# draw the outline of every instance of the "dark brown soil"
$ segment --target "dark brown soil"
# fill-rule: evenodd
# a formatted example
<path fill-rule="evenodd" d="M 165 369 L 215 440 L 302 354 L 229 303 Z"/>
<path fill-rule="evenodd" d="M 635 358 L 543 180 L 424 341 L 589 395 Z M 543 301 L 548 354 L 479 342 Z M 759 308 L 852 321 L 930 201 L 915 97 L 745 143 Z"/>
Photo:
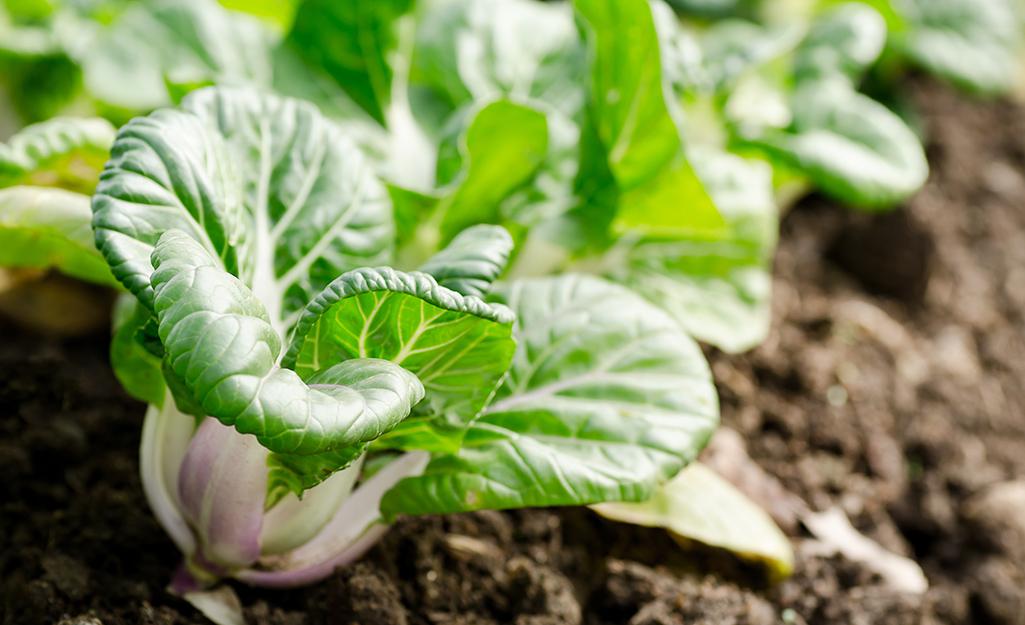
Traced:
<path fill-rule="evenodd" d="M 616 525 L 582 509 L 496 512 L 403 520 L 363 561 L 308 589 L 286 592 L 238 588 L 251 622 L 263 625 L 490 623 L 533 625 L 779 624 L 1025 623 L 1025 501 L 1013 487 L 990 487 L 1025 475 L 1025 108 L 1008 102 L 978 102 L 924 82 L 913 89 L 928 132 L 933 174 L 926 188 L 899 212 L 876 216 L 851 213 L 818 198 L 807 200 L 785 217 L 776 265 L 773 331 L 763 346 L 744 356 L 708 352 L 722 397 L 724 424 L 742 434 L 755 461 L 816 510 L 839 504 L 859 529 L 891 550 L 919 561 L 933 586 L 924 597 L 899 594 L 863 567 L 840 558 L 813 555 L 800 528 L 793 528 L 797 574 L 777 587 L 760 586 L 757 570 L 714 550 L 683 551 L 661 531 Z M 3 323 L 0 338 L 0 624 L 206 624 L 191 607 L 162 590 L 179 555 L 148 512 L 139 486 L 136 458 L 143 408 L 123 395 L 106 367 L 106 336 L 64 341 L 43 338 Z"/>

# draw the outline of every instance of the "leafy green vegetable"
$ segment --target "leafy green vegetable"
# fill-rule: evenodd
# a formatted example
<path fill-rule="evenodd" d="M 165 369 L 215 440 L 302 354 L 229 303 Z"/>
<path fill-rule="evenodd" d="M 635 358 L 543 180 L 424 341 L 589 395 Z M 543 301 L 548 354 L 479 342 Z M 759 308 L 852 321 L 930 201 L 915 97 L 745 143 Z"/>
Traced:
<path fill-rule="evenodd" d="M 570 5 L 563 3 L 544 4 L 531 0 L 457 0 L 427 12 L 418 26 L 413 79 L 431 86 L 452 108 L 468 103 L 506 97 L 517 103 L 531 100 L 545 103 L 571 116 L 581 109 L 585 97 L 578 77 L 587 70 L 585 48 L 578 35 Z"/>
<path fill-rule="evenodd" d="M 829 79 L 803 83 L 794 93 L 793 132 L 783 132 L 767 129 L 743 138 L 742 143 L 747 142 L 766 150 L 772 158 L 779 158 L 804 172 L 824 191 L 854 206 L 871 209 L 889 208 L 917 191 L 927 179 L 928 165 L 919 140 L 902 120 L 880 103 L 854 91 L 844 79 Z"/>
<path fill-rule="evenodd" d="M 762 341 L 769 325 L 770 264 L 778 225 L 773 183 L 798 179 L 852 205 L 876 209 L 899 203 L 922 184 L 928 172 L 920 142 L 899 117 L 857 89 L 885 82 L 898 54 L 984 92 L 1008 85 L 1017 38 L 1000 0 L 971 13 L 966 0 L 807 4 L 804 10 L 756 0 L 677 0 L 675 7 L 740 19 L 681 23 L 662 0 L 455 0 L 352 3 L 311 0 L 55 3 L 27 0 L 0 11 L 0 80 L 25 120 L 63 108 L 120 119 L 181 101 L 121 127 L 99 179 L 114 129 L 103 121 L 58 119 L 25 129 L 0 150 L 0 263 L 56 268 L 93 281 L 124 284 L 111 351 L 116 373 L 130 393 L 152 404 L 144 430 L 142 471 L 150 504 L 186 557 L 172 585 L 180 593 L 229 577 L 273 587 L 309 583 L 360 556 L 396 515 L 606 502 L 604 511 L 764 558 L 782 575 L 792 566 L 785 540 L 699 465 L 684 472 L 718 423 L 715 387 L 695 337 L 732 352 Z M 92 190 L 92 234 L 84 196 L 24 184 Z"/>
<path fill-rule="evenodd" d="M 505 268 L 513 247 L 513 240 L 504 228 L 484 225 L 479 225 L 465 229 L 443 250 L 426 261 L 418 270 L 434 277 L 439 285 L 455 291 L 464 296 L 485 297 L 494 281 L 500 277 Z"/>
<path fill-rule="evenodd" d="M 418 514 L 543 505 L 569 505 L 615 500 L 637 501 L 650 497 L 659 484 L 679 471 L 706 442 L 718 423 L 717 401 L 708 369 L 698 348 L 666 314 L 624 288 L 594 277 L 570 275 L 497 284 L 492 298 L 509 305 L 518 315 L 515 336 L 518 344 L 509 374 L 482 416 L 471 427 L 458 453 L 434 455 L 423 476 L 406 478 L 384 496 L 380 509 L 387 520 L 400 513 Z"/>
<path fill-rule="evenodd" d="M 161 237 L 154 249 L 152 282 L 159 334 L 172 371 L 183 381 L 205 413 L 244 433 L 255 435 L 261 444 L 276 453 L 307 455 L 336 450 L 373 440 L 399 423 L 423 396 L 423 387 L 411 373 L 387 361 L 362 359 L 319 368 L 303 382 L 296 372 L 275 366 L 282 345 L 264 308 L 243 283 L 229 273 L 188 234 L 172 229 Z"/>
<path fill-rule="evenodd" d="M 114 140 L 115 130 L 107 120 L 96 118 L 54 118 L 26 127 L 4 144 L 0 144 L 0 188 L 23 184 L 38 186 L 53 186 L 89 194 L 95 186 L 99 172 L 109 155 L 109 149 Z"/>
<path fill-rule="evenodd" d="M 194 88 L 215 83 L 269 85 L 272 79 L 272 63 L 270 53 L 273 37 L 268 28 L 255 17 L 227 10 L 213 0 L 148 0 L 128 5 L 110 24 L 99 29 L 94 42 L 78 54 L 72 53 L 82 65 L 85 89 L 95 98 L 107 104 L 132 111 L 146 111 L 169 104 Z"/>
<path fill-rule="evenodd" d="M 878 11 L 867 5 L 848 1 L 822 14 L 812 25 L 810 31 L 798 48 L 795 61 L 795 72 L 799 80 L 811 79 L 838 74 L 846 75 L 856 84 L 868 67 L 878 59 L 886 44 L 887 34 L 886 21 Z"/>
<path fill-rule="evenodd" d="M 794 566 L 794 556 L 788 540 L 765 511 L 712 470 L 695 461 L 658 490 L 654 497 L 642 502 L 612 502 L 593 505 L 591 509 L 610 519 L 641 525 L 667 528 L 677 539 L 694 539 L 709 545 L 724 548 L 745 557 L 761 561 L 770 569 L 773 578 L 778 580 L 790 575 Z"/>
<path fill-rule="evenodd" d="M 903 29 L 896 33 L 894 46 L 918 65 L 964 88 L 983 93 L 997 93 L 1009 90 L 1017 79 L 1020 71 L 1021 23 L 1008 0 L 907 0 L 900 3 L 890 0 L 903 21 Z"/>
<path fill-rule="evenodd" d="M 615 233 L 636 230 L 663 233 L 667 231 L 722 228 L 722 221 L 686 159 L 678 131 L 665 98 L 660 65 L 659 42 L 650 8 L 646 0 L 615 2 L 608 0 L 578 0 L 575 6 L 593 30 L 593 80 L 589 115 L 596 138 L 606 156 L 608 169 L 621 196 L 611 226 Z M 581 166 L 581 177 L 596 174 L 600 180 L 604 164 Z M 630 37 L 622 37 L 621 32 L 630 32 Z M 687 202 L 685 211 L 679 205 Z"/>
<path fill-rule="evenodd" d="M 109 285 L 117 284 L 103 259 L 94 247 L 90 227 L 91 213 L 87 196 L 55 188 L 18 186 L 0 190 L 0 266 L 54 268 L 79 279 Z"/>
<path fill-rule="evenodd" d="M 439 208 L 443 215 L 440 227 L 442 239 L 447 242 L 464 229 L 476 223 L 498 223 L 501 219 L 499 206 L 513 191 L 527 183 L 540 166 L 548 145 L 548 134 L 545 116 L 529 108 L 504 101 L 497 101 L 486 106 L 476 114 L 466 131 L 462 149 L 463 175 L 454 193 L 442 202 Z"/>
<path fill-rule="evenodd" d="M 891 208 L 921 187 L 929 171 L 919 139 L 899 117 L 855 88 L 869 66 L 879 57 L 886 39 L 886 22 L 876 9 L 860 3 L 842 3 L 821 13 L 809 24 L 806 36 L 794 38 L 801 28 L 763 27 L 749 22 L 726 21 L 710 30 L 705 42 L 712 81 L 718 91 L 731 88 L 722 109 L 730 135 L 729 148 L 747 155 L 761 155 L 772 162 L 780 179 L 791 176 L 790 171 L 805 175 L 824 192 L 855 207 L 873 209 Z"/>
<path fill-rule="evenodd" d="M 414 0 L 381 0 L 373 2 L 336 2 L 329 0 L 305 0 L 298 9 L 293 27 L 287 39 L 288 45 L 297 51 L 308 63 L 325 71 L 358 103 L 375 119 L 383 125 L 391 95 L 393 69 L 387 58 L 399 43 L 394 21 L 413 8 Z"/>
<path fill-rule="evenodd" d="M 163 376 L 161 357 L 148 351 L 143 345 L 154 340 L 148 335 L 157 333 L 150 313 L 130 294 L 123 294 L 118 300 L 114 310 L 113 333 L 110 350 L 110 360 L 116 377 L 128 393 L 137 399 L 162 408 L 166 395 L 167 385 Z"/>
<path fill-rule="evenodd" d="M 712 25 L 704 35 L 702 50 L 711 90 L 722 92 L 730 90 L 738 78 L 750 71 L 760 69 L 792 53 L 806 35 L 807 27 L 801 24 L 785 23 L 777 25 L 762 26 L 740 19 L 727 19 Z"/>
<path fill-rule="evenodd" d="M 440 286 L 432 277 L 417 272 L 405 274 L 386 268 L 356 270 L 342 275 L 309 304 L 296 329 L 296 338 L 282 362 L 304 377 L 353 358 L 378 358 L 392 361 L 418 376 L 427 390 L 427 402 L 418 409 L 427 414 L 404 422 L 392 437 L 386 437 L 380 444 L 404 449 L 421 447 L 424 435 L 441 443 L 453 436 L 456 448 L 465 428 L 477 415 L 507 369 L 515 347 L 511 335 L 512 312 L 501 306 L 488 305 L 476 297 L 466 297 Z"/>
<path fill-rule="evenodd" d="M 127 124 L 120 133 L 93 200 L 96 241 L 116 276 L 151 310 L 152 300 L 150 251 L 162 233 L 173 228 L 189 232 L 223 267 L 252 289 L 270 314 L 271 322 L 282 337 L 292 327 L 305 303 L 341 273 L 352 268 L 380 263 L 389 257 L 395 228 L 387 192 L 353 142 L 308 103 L 242 90 L 221 88 L 201 90 L 187 96 L 179 110 L 162 110 Z"/>
<path fill-rule="evenodd" d="M 593 50 L 594 60 L 592 102 L 598 137 L 608 152 L 609 167 L 622 191 L 629 191 L 657 174 L 678 152 L 681 144 L 675 125 L 666 107 L 660 70 L 658 40 L 648 3 L 644 0 L 628 0 L 621 2 L 606 0 L 578 0 L 575 6 L 593 30 Z"/>
<path fill-rule="evenodd" d="M 771 169 L 763 163 L 745 160 L 733 155 L 696 151 L 694 161 L 701 164 L 700 175 L 725 222 L 728 232 L 720 237 L 699 236 L 644 240 L 622 252 L 622 260 L 606 272 L 610 278 L 627 286 L 669 312 L 693 336 L 733 353 L 749 349 L 764 340 L 770 324 L 770 267 L 777 236 L 777 212 L 772 193 Z"/>

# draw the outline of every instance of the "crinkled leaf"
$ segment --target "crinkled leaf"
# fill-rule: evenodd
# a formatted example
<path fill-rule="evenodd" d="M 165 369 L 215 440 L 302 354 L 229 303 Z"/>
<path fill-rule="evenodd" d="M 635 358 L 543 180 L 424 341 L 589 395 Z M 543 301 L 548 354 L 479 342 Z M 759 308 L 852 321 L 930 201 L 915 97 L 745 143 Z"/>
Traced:
<path fill-rule="evenodd" d="M 423 396 L 423 387 L 414 375 L 393 363 L 376 359 L 351 360 L 326 368 L 305 383 L 294 370 L 279 368 L 275 363 L 282 344 L 263 306 L 243 283 L 223 269 L 219 262 L 187 233 L 175 229 L 163 235 L 154 249 L 152 282 L 158 330 L 170 369 L 206 414 L 244 433 L 253 434 L 263 446 L 278 454 L 323 454 L 372 441 L 398 424 Z"/>
<path fill-rule="evenodd" d="M 114 140 L 115 130 L 109 122 L 100 118 L 54 118 L 25 128 L 0 146 L 0 188 L 21 184 L 58 187 L 86 194 L 91 193 L 104 163 L 109 156 L 109 149 Z"/>
<path fill-rule="evenodd" d="M 528 99 L 541 100 L 570 116 L 579 111 L 584 101 L 584 94 L 579 76 L 585 72 L 586 51 L 573 20 L 571 6 L 561 3 L 545 4 L 530 0 L 459 0 L 428 11 L 419 25 L 414 62 L 414 80 L 428 83 L 453 106 L 499 97 L 509 97 L 519 102 Z"/>
<path fill-rule="evenodd" d="M 403 448 L 407 435 L 417 441 L 428 436 L 438 444 L 448 441 L 457 445 L 465 427 L 475 418 L 507 370 L 516 345 L 511 337 L 512 312 L 504 306 L 487 304 L 475 297 L 466 297 L 439 285 L 431 276 L 417 272 L 404 273 L 385 268 L 352 270 L 338 278 L 308 305 L 296 329 L 295 338 L 281 363 L 305 377 L 354 358 L 376 358 L 390 361 L 417 375 L 427 390 L 427 399 L 418 409 L 419 418 L 409 419 L 378 444 Z"/>
<path fill-rule="evenodd" d="M 511 193 L 529 182 L 540 166 L 548 146 L 548 130 L 545 116 L 531 108 L 500 100 L 487 105 L 476 114 L 466 131 L 461 148 L 463 174 L 454 193 L 439 208 L 443 213 L 441 228 L 442 241 L 449 241 L 465 228 L 478 223 L 497 223 L 500 219 L 499 206 Z"/>
<path fill-rule="evenodd" d="M 372 2 L 340 2 L 332 0 L 305 0 L 297 12 L 292 30 L 287 39 L 288 45 L 298 52 L 310 65 L 320 68 L 330 76 L 377 121 L 383 124 L 390 97 L 392 82 L 392 71 L 388 56 L 397 45 L 398 35 L 396 21 L 413 7 L 413 0 L 376 0 Z"/>
<path fill-rule="evenodd" d="M 713 238 L 698 236 L 645 240 L 628 250 L 622 264 L 609 271 L 609 277 L 629 287 L 666 310 L 693 336 L 729 352 L 743 351 L 760 343 L 768 333 L 770 321 L 771 261 L 777 238 L 778 219 L 773 194 L 771 167 L 761 161 L 748 161 L 732 155 L 703 153 L 695 154 L 694 162 L 700 164 L 699 174 L 725 221 L 726 228 L 722 236 Z"/>
<path fill-rule="evenodd" d="M 613 502 L 594 505 L 591 509 L 608 518 L 637 525 L 666 528 L 677 538 L 696 540 L 709 545 L 727 549 L 741 556 L 763 562 L 768 568 L 773 579 L 783 579 L 793 571 L 794 557 L 789 541 L 767 513 L 727 481 L 702 464 L 694 462 L 661 487 L 652 498 L 642 502 Z"/>
<path fill-rule="evenodd" d="M 121 129 L 93 199 L 95 240 L 117 276 L 147 307 L 152 308 L 150 251 L 161 234 L 171 228 L 183 229 L 257 294 L 282 337 L 297 317 L 301 308 L 339 274 L 354 267 L 388 262 L 394 238 L 394 220 L 386 188 L 371 172 L 365 157 L 343 132 L 308 103 L 242 89 L 210 88 L 191 93 L 177 110 L 161 110 L 133 121 Z"/>
<path fill-rule="evenodd" d="M 424 475 L 403 480 L 382 501 L 381 512 L 387 520 L 398 514 L 443 513 L 528 506 L 573 505 L 605 501 L 643 501 L 653 496 L 658 485 L 677 473 L 703 447 L 719 422 L 716 392 L 700 349 L 666 313 L 624 288 L 596 277 L 568 275 L 496 284 L 493 296 L 517 311 L 517 348 L 510 372 L 483 415 L 472 425 L 458 453 L 434 455 Z"/>
<path fill-rule="evenodd" d="M 800 86 L 793 95 L 794 122 L 791 133 L 765 129 L 759 136 L 747 137 L 750 142 L 768 152 L 771 158 L 778 159 L 804 172 L 820 189 L 841 201 L 859 207 L 871 209 L 890 208 L 920 189 L 928 174 L 928 165 L 921 145 L 917 137 L 898 116 L 881 104 L 854 91 L 846 79 L 835 79 L 811 81 Z"/>
<path fill-rule="evenodd" d="M 795 56 L 795 72 L 799 81 L 839 73 L 847 76 L 854 82 L 859 81 L 864 71 L 877 60 L 885 47 L 887 36 L 887 24 L 880 12 L 868 5 L 854 2 L 847 2 L 832 8 L 814 21 L 807 36 L 801 43 Z"/>
<path fill-rule="evenodd" d="M 0 266 L 54 268 L 75 278 L 107 285 L 118 285 L 93 242 L 88 196 L 56 188 L 19 186 L 0 190 Z"/>
<path fill-rule="evenodd" d="M 255 17 L 226 9 L 213 0 L 148 0 L 130 5 L 102 30 L 80 59 L 86 89 L 92 96 L 105 103 L 132 111 L 146 111 L 172 103 L 170 87 L 180 95 L 191 86 L 226 83 L 268 85 L 272 78 L 271 46 L 274 38 L 268 27 Z"/>
<path fill-rule="evenodd" d="M 1021 44 L 1021 22 L 1008 0 L 907 0 L 898 7 L 906 29 L 895 37 L 895 47 L 925 69 L 962 87 L 985 93 L 996 93 L 1008 90 L 1012 87 L 1020 72 L 1018 55 Z"/>
<path fill-rule="evenodd" d="M 504 271 L 513 247 L 513 241 L 507 230 L 499 226 L 479 225 L 468 228 L 455 237 L 451 243 L 420 266 L 418 271 L 428 274 L 435 278 L 440 286 L 453 290 L 464 296 L 485 297 L 493 282 L 499 278 Z"/>

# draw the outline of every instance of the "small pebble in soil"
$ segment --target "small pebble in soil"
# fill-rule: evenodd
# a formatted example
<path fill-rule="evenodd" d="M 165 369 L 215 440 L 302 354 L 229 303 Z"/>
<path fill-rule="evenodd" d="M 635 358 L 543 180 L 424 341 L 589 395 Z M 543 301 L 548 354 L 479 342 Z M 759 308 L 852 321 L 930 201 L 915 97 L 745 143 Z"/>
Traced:
<path fill-rule="evenodd" d="M 835 407 L 842 407 L 847 403 L 849 395 L 846 389 L 841 385 L 831 385 L 827 391 L 827 400 L 829 404 Z"/>

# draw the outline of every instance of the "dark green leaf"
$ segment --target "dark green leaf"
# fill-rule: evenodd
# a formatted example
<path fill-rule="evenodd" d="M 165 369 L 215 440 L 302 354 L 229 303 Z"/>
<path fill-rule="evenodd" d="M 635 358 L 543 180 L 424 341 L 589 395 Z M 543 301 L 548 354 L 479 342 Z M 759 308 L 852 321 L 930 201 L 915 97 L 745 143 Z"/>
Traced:
<path fill-rule="evenodd" d="M 110 359 L 115 376 L 129 394 L 140 400 L 160 407 L 165 400 L 166 388 L 160 358 L 147 350 L 141 342 L 149 340 L 146 333 L 154 322 L 153 317 L 149 310 L 141 306 L 133 296 L 124 293 L 119 301 L 115 315 L 114 330 L 110 348 Z"/>
<path fill-rule="evenodd" d="M 305 0 L 297 12 L 292 30 L 287 39 L 289 45 L 311 65 L 321 69 L 330 76 L 377 121 L 383 124 L 391 95 L 392 71 L 388 57 L 398 44 L 398 37 L 396 21 L 413 7 L 413 0 L 376 0 L 372 2 L 355 2 L 327 0 Z"/>

